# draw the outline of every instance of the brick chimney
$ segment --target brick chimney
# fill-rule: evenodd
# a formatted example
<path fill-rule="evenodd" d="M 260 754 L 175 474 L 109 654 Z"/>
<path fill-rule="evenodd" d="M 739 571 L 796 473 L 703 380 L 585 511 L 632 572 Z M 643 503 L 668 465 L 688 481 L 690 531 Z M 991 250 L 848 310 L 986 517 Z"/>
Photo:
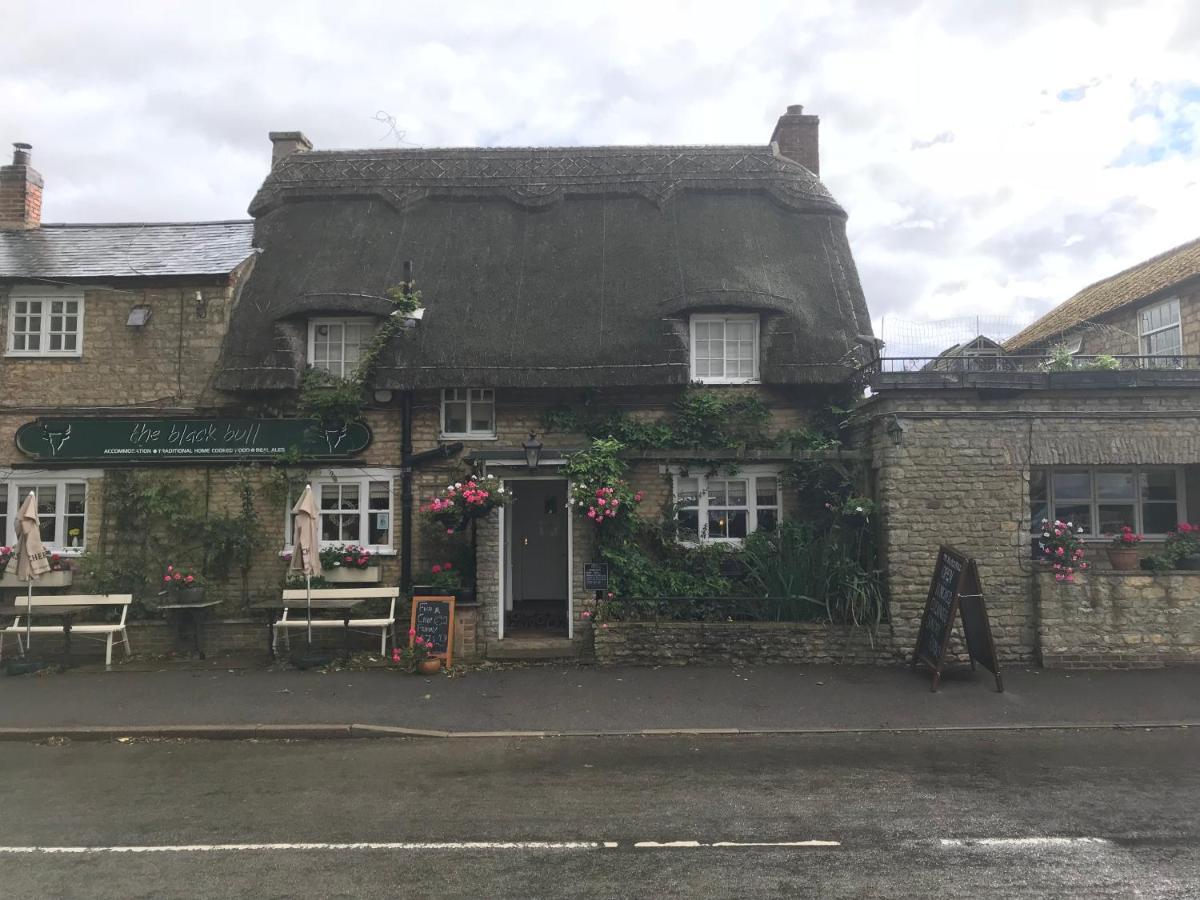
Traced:
<path fill-rule="evenodd" d="M 30 230 L 40 227 L 43 186 L 43 178 L 30 164 L 31 145 L 27 143 L 14 143 L 13 163 L 0 168 L 0 230 Z"/>
<path fill-rule="evenodd" d="M 294 153 L 312 150 L 312 144 L 301 131 L 289 131 L 287 132 L 269 132 L 269 138 L 272 143 L 272 169 L 277 166 L 280 161 Z"/>
<path fill-rule="evenodd" d="M 814 115 L 803 115 L 803 105 L 796 104 L 788 106 L 785 114 L 780 117 L 771 136 L 771 142 L 777 145 L 781 155 L 804 166 L 812 172 L 819 175 L 819 156 L 818 135 L 819 117 Z"/>

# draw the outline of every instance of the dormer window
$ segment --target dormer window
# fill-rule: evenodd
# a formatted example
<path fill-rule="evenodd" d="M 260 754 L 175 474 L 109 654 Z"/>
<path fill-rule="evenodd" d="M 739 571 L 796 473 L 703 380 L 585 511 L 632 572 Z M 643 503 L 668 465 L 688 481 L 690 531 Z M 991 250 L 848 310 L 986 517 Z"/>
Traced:
<path fill-rule="evenodd" d="M 691 316 L 691 380 L 704 383 L 727 384 L 757 382 L 759 375 L 759 316 L 752 314 L 706 315 Z"/>
<path fill-rule="evenodd" d="M 309 321 L 308 345 L 308 364 L 314 368 L 323 370 L 337 377 L 344 378 L 353 375 L 374 332 L 373 319 L 361 318 L 318 318 Z"/>

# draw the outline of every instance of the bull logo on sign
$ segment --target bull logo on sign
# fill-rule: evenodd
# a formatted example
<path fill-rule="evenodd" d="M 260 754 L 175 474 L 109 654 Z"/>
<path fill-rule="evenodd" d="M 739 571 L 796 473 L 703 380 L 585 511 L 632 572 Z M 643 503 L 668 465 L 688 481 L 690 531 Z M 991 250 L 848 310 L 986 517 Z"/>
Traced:
<path fill-rule="evenodd" d="M 336 451 L 348 434 L 349 426 L 347 423 L 343 423 L 339 428 L 327 429 L 324 432 L 324 437 L 330 452 Z"/>
<path fill-rule="evenodd" d="M 71 435 L 72 426 L 69 424 L 58 430 L 52 430 L 47 426 L 43 426 L 43 433 L 47 443 L 50 448 L 52 456 L 57 456 Z"/>

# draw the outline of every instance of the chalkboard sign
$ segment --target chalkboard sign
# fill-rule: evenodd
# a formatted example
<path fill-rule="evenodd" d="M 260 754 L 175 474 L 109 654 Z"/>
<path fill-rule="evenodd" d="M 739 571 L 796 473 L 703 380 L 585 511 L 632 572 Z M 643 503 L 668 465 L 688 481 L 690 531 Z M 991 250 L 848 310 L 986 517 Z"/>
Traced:
<path fill-rule="evenodd" d="M 964 634 L 972 669 L 977 661 L 996 674 L 997 690 L 1003 690 L 976 562 L 950 547 L 941 546 L 939 552 L 912 660 L 913 666 L 921 661 L 933 669 L 934 675 L 931 690 L 936 691 L 945 666 L 945 658 L 955 621 L 962 611 Z"/>
<path fill-rule="evenodd" d="M 455 598 L 451 596 L 417 596 L 413 597 L 410 630 L 415 631 L 415 635 L 410 635 L 410 647 L 417 636 L 433 643 L 433 649 L 431 655 L 443 658 L 447 667 L 452 665 L 452 656 Z"/>
<path fill-rule="evenodd" d="M 609 582 L 608 563 L 585 563 L 583 567 L 583 585 L 585 591 L 607 591 Z"/>

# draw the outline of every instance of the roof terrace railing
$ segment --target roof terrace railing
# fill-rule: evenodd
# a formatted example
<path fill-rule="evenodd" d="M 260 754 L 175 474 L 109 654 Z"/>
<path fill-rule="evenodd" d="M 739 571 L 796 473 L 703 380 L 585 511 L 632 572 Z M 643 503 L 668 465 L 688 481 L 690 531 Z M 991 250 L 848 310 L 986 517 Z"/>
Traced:
<path fill-rule="evenodd" d="M 1200 356 L 1194 355 L 1113 356 L 1103 355 L 1073 355 L 1068 366 L 1063 366 L 1061 358 L 1045 354 L 1005 355 L 928 356 L 924 357 L 885 357 L 879 360 L 874 368 L 876 373 L 945 373 L 950 374 L 973 373 L 1045 373 L 1094 372 L 1115 370 L 1126 371 L 1200 370 Z"/>

